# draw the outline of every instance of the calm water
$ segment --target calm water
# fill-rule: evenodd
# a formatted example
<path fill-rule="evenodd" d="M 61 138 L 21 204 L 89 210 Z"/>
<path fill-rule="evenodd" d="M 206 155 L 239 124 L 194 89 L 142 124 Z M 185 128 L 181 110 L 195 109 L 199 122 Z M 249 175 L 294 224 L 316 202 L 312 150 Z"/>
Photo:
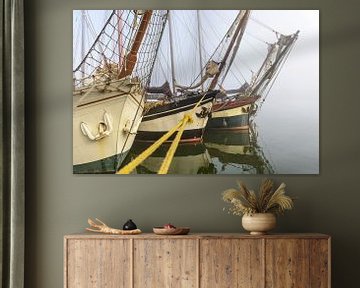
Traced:
<path fill-rule="evenodd" d="M 310 144 L 315 141 L 309 141 L 313 137 L 318 135 L 312 135 L 314 129 L 306 129 L 294 131 L 287 129 L 289 122 L 276 126 L 272 133 L 266 130 L 265 123 L 261 128 L 257 123 L 253 123 L 251 129 L 239 132 L 221 131 L 206 131 L 203 143 L 191 144 L 180 144 L 176 152 L 168 174 L 314 174 L 318 173 L 318 157 L 317 150 Z M 163 144 L 154 154 L 143 162 L 136 170 L 135 174 L 155 174 L 159 169 L 169 148 L 169 144 Z M 133 159 L 148 147 L 148 144 L 140 143 L 135 143 L 125 161 L 124 165 Z M 287 134 L 288 138 L 283 138 L 283 133 Z M 290 126 L 296 128 L 293 122 Z M 285 141 L 288 146 L 283 146 Z"/>
<path fill-rule="evenodd" d="M 183 144 L 179 145 L 169 170 L 169 174 L 264 174 L 275 173 L 271 163 L 264 154 L 262 148 L 258 145 L 256 131 L 251 129 L 239 132 L 216 132 L 212 131 L 205 134 L 203 143 L 191 144 Z M 137 169 L 136 174 L 152 174 L 158 171 L 167 152 L 170 144 L 164 144 L 150 157 L 143 162 Z M 147 144 L 135 143 L 132 148 L 125 162 L 130 161 L 148 147 Z"/>

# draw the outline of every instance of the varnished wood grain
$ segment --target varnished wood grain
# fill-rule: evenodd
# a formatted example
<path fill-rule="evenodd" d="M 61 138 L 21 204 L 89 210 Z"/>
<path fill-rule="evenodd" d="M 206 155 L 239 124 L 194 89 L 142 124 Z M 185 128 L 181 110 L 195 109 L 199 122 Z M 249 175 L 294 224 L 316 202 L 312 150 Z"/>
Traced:
<path fill-rule="evenodd" d="M 180 236 L 171 236 L 148 234 L 127 236 L 92 234 L 78 234 L 65 236 L 64 247 L 64 288 L 91 288 L 95 287 L 118 288 L 154 288 L 182 287 L 187 288 L 234 288 L 238 287 L 251 288 L 286 288 L 290 287 L 313 288 L 331 288 L 330 237 L 322 234 L 275 234 L 256 236 L 250 236 L 246 234 L 223 234 L 203 233 Z"/>
<path fill-rule="evenodd" d="M 313 288 L 328 288 L 328 282 L 330 269 L 329 248 L 328 241 L 323 239 L 314 239 L 310 241 L 310 287 Z"/>
<path fill-rule="evenodd" d="M 300 288 L 309 287 L 310 279 L 309 271 L 310 269 L 310 250 L 309 252 L 310 241 L 305 239 L 266 239 L 265 268 L 266 266 L 266 288 L 272 288 Z"/>
<path fill-rule="evenodd" d="M 197 288 L 197 255 L 196 251 L 197 241 L 193 239 L 177 239 L 169 238 L 167 239 L 160 239 L 134 240 L 134 288 L 141 288 L 169 287 L 173 288 Z"/>
<path fill-rule="evenodd" d="M 261 239 L 203 239 L 200 244 L 200 287 L 225 288 L 235 288 L 239 287 L 250 288 L 262 288 L 264 283 L 263 274 L 263 248 Z"/>
<path fill-rule="evenodd" d="M 66 288 L 114 288 L 131 288 L 131 271 L 130 240 L 73 240 L 67 239 L 67 270 L 65 284 Z"/>
<path fill-rule="evenodd" d="M 165 235 L 157 235 L 153 233 L 144 233 L 137 235 L 110 235 L 98 233 L 83 232 L 85 233 L 65 235 L 65 239 L 169 239 L 170 236 L 173 239 L 207 239 L 211 238 L 218 239 L 329 239 L 328 235 L 316 233 L 303 233 L 277 234 L 255 235 L 251 235 L 248 233 L 191 233 L 187 235 L 175 235 L 169 236 Z"/>

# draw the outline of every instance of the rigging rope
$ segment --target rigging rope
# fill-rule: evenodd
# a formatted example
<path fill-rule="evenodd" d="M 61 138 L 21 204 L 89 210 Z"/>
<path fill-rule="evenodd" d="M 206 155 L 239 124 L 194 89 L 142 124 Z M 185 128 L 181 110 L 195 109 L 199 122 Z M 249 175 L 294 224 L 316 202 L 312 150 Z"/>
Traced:
<path fill-rule="evenodd" d="M 190 89 L 194 89 L 201 86 L 204 82 L 210 78 L 214 77 L 218 72 L 219 74 L 219 63 L 215 63 L 217 62 L 210 60 L 206 65 L 206 67 L 205 74 L 197 84 L 193 84 L 192 86 L 184 86 L 176 84 L 175 85 L 176 87 L 181 89 L 182 90 Z"/>
<path fill-rule="evenodd" d="M 183 120 L 178 132 L 169 149 L 158 172 L 158 174 L 167 174 L 168 171 L 180 141 L 186 125 L 190 120 L 191 122 L 191 118 L 190 116 L 186 114 Z"/>
<path fill-rule="evenodd" d="M 252 17 L 249 18 L 259 25 L 275 33 L 276 34 L 282 34 L 280 33 L 279 32 L 275 30 L 271 27 L 258 20 L 252 16 Z"/>
<path fill-rule="evenodd" d="M 82 61 L 73 71 L 75 82 L 75 87 L 78 88 L 85 84 L 79 78 L 84 72 L 86 76 L 90 76 L 97 72 L 97 68 L 105 68 L 113 65 L 119 67 L 119 52 L 113 48 L 119 46 L 126 56 L 130 53 L 134 39 L 134 35 L 139 35 L 143 34 L 143 40 L 138 48 L 136 64 L 131 75 L 132 78 L 138 78 L 144 87 L 148 85 L 157 51 L 157 44 L 159 43 L 167 16 L 167 12 L 162 10 L 154 10 L 147 29 L 143 31 L 139 31 L 140 25 L 132 26 L 134 20 L 139 21 L 142 19 L 135 10 L 124 10 L 120 17 L 117 15 L 114 9 L 97 37 Z M 123 28 L 120 32 L 122 41 L 119 40 L 118 27 L 120 23 Z M 129 60 L 127 64 L 131 63 L 135 63 Z"/>
<path fill-rule="evenodd" d="M 260 42 L 264 44 L 269 44 L 269 43 L 261 39 L 249 32 L 246 32 L 246 36 L 247 35 Z"/>
<path fill-rule="evenodd" d="M 92 35 L 94 39 L 97 37 L 97 34 L 94 27 L 89 14 L 87 10 L 85 10 L 86 16 L 85 18 L 86 22 L 88 25 L 90 32 L 94 35 Z"/>
<path fill-rule="evenodd" d="M 119 170 L 116 174 L 129 174 L 139 165 L 150 156 L 167 140 L 175 133 L 178 128 L 182 126 L 183 122 L 183 118 L 179 123 L 165 134 L 148 148 L 144 151 L 128 164 Z"/>

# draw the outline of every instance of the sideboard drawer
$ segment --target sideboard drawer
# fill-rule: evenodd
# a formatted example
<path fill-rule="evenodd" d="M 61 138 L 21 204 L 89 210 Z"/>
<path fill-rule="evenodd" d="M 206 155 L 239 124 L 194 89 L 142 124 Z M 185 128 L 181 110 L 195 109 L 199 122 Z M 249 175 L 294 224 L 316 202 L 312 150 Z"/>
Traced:
<path fill-rule="evenodd" d="M 263 269 L 264 265 L 263 260 L 263 244 L 261 239 L 202 239 L 200 247 L 200 287 L 210 287 L 215 288 L 236 287 L 257 288 L 262 287 L 263 281 Z"/>
<path fill-rule="evenodd" d="M 90 288 L 94 287 L 119 288 L 129 288 L 132 284 L 132 265 L 130 240 L 88 239 L 89 240 L 80 239 L 68 240 L 66 252 L 67 262 L 67 275 L 65 287 L 72 288 Z"/>
<path fill-rule="evenodd" d="M 134 240 L 134 288 L 175 287 L 197 288 L 197 257 L 197 240 L 191 239 L 162 239 Z"/>

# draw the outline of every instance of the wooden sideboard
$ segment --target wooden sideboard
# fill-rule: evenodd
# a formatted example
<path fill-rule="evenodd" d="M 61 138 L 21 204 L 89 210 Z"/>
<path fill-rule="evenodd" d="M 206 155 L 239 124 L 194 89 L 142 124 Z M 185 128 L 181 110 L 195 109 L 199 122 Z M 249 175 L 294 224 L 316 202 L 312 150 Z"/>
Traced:
<path fill-rule="evenodd" d="M 160 236 L 153 234 L 144 234 L 133 236 L 120 236 L 91 234 L 65 235 L 64 244 L 64 288 L 88 288 L 92 287 L 111 288 L 168 288 L 172 287 L 191 288 L 234 288 L 238 287 L 251 288 L 290 288 L 323 288 L 331 286 L 330 265 L 330 237 L 322 234 L 276 234 L 261 236 L 252 236 L 245 234 L 192 234 L 184 236 Z"/>

